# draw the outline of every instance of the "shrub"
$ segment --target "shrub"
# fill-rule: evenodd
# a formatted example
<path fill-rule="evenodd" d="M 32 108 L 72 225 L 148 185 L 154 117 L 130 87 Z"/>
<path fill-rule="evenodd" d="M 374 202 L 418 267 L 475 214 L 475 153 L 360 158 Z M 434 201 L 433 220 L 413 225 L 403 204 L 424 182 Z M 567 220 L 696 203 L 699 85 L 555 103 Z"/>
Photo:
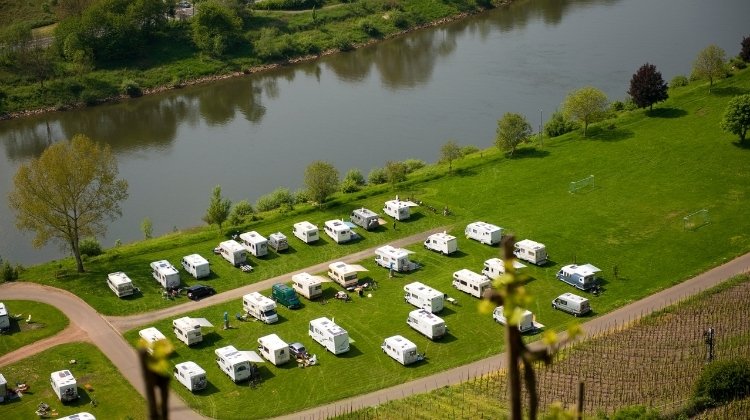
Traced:
<path fill-rule="evenodd" d="M 472 145 L 468 145 L 461 148 L 461 155 L 464 156 L 474 153 L 478 152 L 481 150 L 476 146 Z"/>
<path fill-rule="evenodd" d="M 336 48 L 343 52 L 345 51 L 349 51 L 353 50 L 354 46 L 352 40 L 347 36 L 343 34 L 339 34 L 334 38 L 333 43 Z"/>
<path fill-rule="evenodd" d="M 623 111 L 625 107 L 624 103 L 621 101 L 614 101 L 610 104 L 610 108 L 611 110 L 616 112 Z"/>
<path fill-rule="evenodd" d="M 359 169 L 354 168 L 349 170 L 341 184 L 341 192 L 348 193 L 355 192 L 360 190 L 361 186 L 365 185 L 365 180 L 362 174 Z"/>
<path fill-rule="evenodd" d="M 127 79 L 122 82 L 121 89 L 122 92 L 132 98 L 139 97 L 143 95 L 142 89 L 137 82 Z"/>
<path fill-rule="evenodd" d="M 683 87 L 688 85 L 689 84 L 689 80 L 686 76 L 682 75 L 678 75 L 674 77 L 673 77 L 669 84 L 671 88 Z"/>
<path fill-rule="evenodd" d="M 638 406 L 625 407 L 618 410 L 609 418 L 612 420 L 658 420 L 661 418 L 657 410 L 638 405 Z"/>
<path fill-rule="evenodd" d="M 694 386 L 693 399 L 694 408 L 698 410 L 717 406 L 721 403 L 735 399 L 742 398 L 750 394 L 750 359 L 734 359 L 732 360 L 725 360 L 715 361 L 709 364 L 703 371 Z"/>
<path fill-rule="evenodd" d="M 409 17 L 406 13 L 399 11 L 392 13 L 391 18 L 393 23 L 396 28 L 402 29 L 407 29 L 410 25 Z"/>
<path fill-rule="evenodd" d="M 358 25 L 359 29 L 370 37 L 376 38 L 382 36 L 382 32 L 375 21 L 371 18 L 365 18 L 360 21 Z"/>
<path fill-rule="evenodd" d="M 294 194 L 293 198 L 293 202 L 292 204 L 302 203 L 306 203 L 311 201 L 311 199 L 308 191 L 304 189 L 298 189 Z"/>
<path fill-rule="evenodd" d="M 741 50 L 739 54 L 739 58 L 746 62 L 750 62 L 750 36 L 746 37 L 743 37 L 743 39 L 741 43 Z"/>
<path fill-rule="evenodd" d="M 350 179 L 346 179 L 341 182 L 341 191 L 344 193 L 350 193 L 359 191 L 361 187 L 355 182 Z"/>
<path fill-rule="evenodd" d="M 405 167 L 406 167 L 406 171 L 407 173 L 411 173 L 415 171 L 424 167 L 425 167 L 426 163 L 424 161 L 417 159 L 408 159 L 402 162 Z"/>
<path fill-rule="evenodd" d="M 742 59 L 738 57 L 735 57 L 731 59 L 729 63 L 730 67 L 737 69 L 744 69 L 747 67 L 747 63 Z"/>
<path fill-rule="evenodd" d="M 546 123 L 544 127 L 544 131 L 547 136 L 551 138 L 559 136 L 572 131 L 577 128 L 577 124 L 570 120 L 566 119 L 563 113 L 559 111 L 555 111 L 552 115 L 551 119 Z"/>
<path fill-rule="evenodd" d="M 370 184 L 377 185 L 386 183 L 388 179 L 387 174 L 385 168 L 373 168 L 368 175 L 368 183 Z"/>
<path fill-rule="evenodd" d="M 99 256 L 102 252 L 101 245 L 94 237 L 88 237 L 81 240 L 79 244 L 79 250 L 81 254 L 90 257 Z"/>
<path fill-rule="evenodd" d="M 8 282 L 16 280 L 18 277 L 18 269 L 11 266 L 11 264 L 6 260 L 2 265 L 0 270 L 2 273 L 2 277 L 3 281 Z"/>
<path fill-rule="evenodd" d="M 262 212 L 277 209 L 282 207 L 291 209 L 295 203 L 295 198 L 289 189 L 281 187 L 271 193 L 260 197 L 257 199 L 255 206 L 257 210 Z"/>
<path fill-rule="evenodd" d="M 298 10 L 311 9 L 314 7 L 319 8 L 324 4 L 323 0 L 264 0 L 262 3 L 256 4 L 256 7 L 268 10 Z"/>
<path fill-rule="evenodd" d="M 241 200 L 235 204 L 230 213 L 228 220 L 230 225 L 235 225 L 233 226 L 241 225 L 246 223 L 252 219 L 254 215 L 254 210 L 251 204 L 246 200 Z"/>

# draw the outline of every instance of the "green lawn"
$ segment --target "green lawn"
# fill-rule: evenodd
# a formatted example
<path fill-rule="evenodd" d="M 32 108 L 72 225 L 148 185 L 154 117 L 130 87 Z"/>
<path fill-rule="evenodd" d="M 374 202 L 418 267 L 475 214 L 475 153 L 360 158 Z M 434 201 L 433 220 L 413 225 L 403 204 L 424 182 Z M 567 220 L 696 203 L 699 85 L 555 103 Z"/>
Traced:
<path fill-rule="evenodd" d="M 69 320 L 63 313 L 54 307 L 40 302 L 20 300 L 3 300 L 11 320 L 10 331 L 0 336 L 0 354 L 5 354 L 29 344 L 56 334 L 68 326 Z M 31 315 L 31 322 L 27 323 L 28 316 Z"/>
<path fill-rule="evenodd" d="M 34 412 L 39 402 L 44 402 L 57 411 L 59 417 L 86 411 L 101 419 L 147 419 L 146 402 L 118 372 L 105 356 L 93 345 L 86 343 L 73 343 L 54 347 L 17 363 L 2 367 L 2 373 L 8 382 L 9 386 L 14 387 L 17 382 L 29 384 L 30 390 L 20 398 L 2 404 L 2 419 L 25 419 L 36 418 Z M 80 397 L 77 401 L 62 405 L 50 386 L 50 374 L 55 371 L 69 369 L 76 379 Z M 86 384 L 92 386 L 90 391 L 85 388 Z M 98 402 L 96 406 L 92 405 L 91 400 Z M 75 360 L 76 364 L 70 364 L 70 360 Z"/>

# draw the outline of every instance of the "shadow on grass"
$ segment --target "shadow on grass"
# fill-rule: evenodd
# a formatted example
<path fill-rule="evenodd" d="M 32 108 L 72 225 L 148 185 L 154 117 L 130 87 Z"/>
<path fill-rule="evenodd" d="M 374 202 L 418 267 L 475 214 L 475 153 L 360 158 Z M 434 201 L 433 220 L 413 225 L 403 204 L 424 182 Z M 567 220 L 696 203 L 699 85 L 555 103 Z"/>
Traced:
<path fill-rule="evenodd" d="M 632 130 L 624 129 L 601 127 L 593 127 L 589 129 L 588 137 L 590 140 L 607 141 L 621 141 L 630 138 L 634 137 L 634 132 Z"/>
<path fill-rule="evenodd" d="M 747 93 L 750 91 L 747 89 L 735 86 L 730 86 L 728 87 L 714 87 L 710 90 L 711 94 L 719 96 L 733 96 L 742 95 Z"/>
<path fill-rule="evenodd" d="M 203 340 L 200 342 L 189 347 L 196 349 L 202 349 L 211 348 L 215 347 L 215 344 L 223 338 L 217 331 L 211 331 L 211 332 L 203 335 Z M 221 329 L 221 326 L 215 326 L 214 329 Z"/>
<path fill-rule="evenodd" d="M 477 173 L 475 169 L 473 168 L 457 168 L 452 171 L 452 174 L 456 176 L 464 177 L 471 176 L 475 176 Z"/>
<path fill-rule="evenodd" d="M 192 393 L 197 397 L 207 397 L 219 392 L 219 389 L 209 381 L 208 381 L 205 389 Z"/>
<path fill-rule="evenodd" d="M 338 243 L 338 245 L 345 246 L 349 246 L 356 245 L 366 239 L 361 235 L 354 233 L 356 234 L 353 234 L 350 240 L 342 243 Z"/>
<path fill-rule="evenodd" d="M 447 331 L 445 335 L 442 337 L 436 340 L 432 340 L 433 343 L 438 344 L 448 344 L 454 342 L 458 340 L 459 339 L 450 332 L 452 331 Z"/>
<path fill-rule="evenodd" d="M 445 256 L 447 257 L 447 258 L 458 259 L 464 258 L 468 256 L 468 254 L 460 250 L 457 250 Z"/>
<path fill-rule="evenodd" d="M 336 355 L 336 357 L 344 359 L 349 359 L 360 356 L 363 354 L 355 345 L 351 344 L 350 345 L 349 351 L 346 352 L 342 354 Z"/>
<path fill-rule="evenodd" d="M 517 149 L 511 158 L 512 159 L 538 158 L 543 158 L 549 156 L 550 153 L 546 150 L 535 148 L 528 147 L 526 148 Z"/>
<path fill-rule="evenodd" d="M 737 141 L 732 143 L 734 146 L 740 149 L 750 150 L 750 141 L 747 140 L 743 142 Z"/>
<path fill-rule="evenodd" d="M 645 113 L 646 116 L 656 118 L 668 118 L 666 119 L 674 118 L 678 118 L 687 115 L 687 111 L 677 108 L 668 107 L 664 108 L 659 108 L 651 110 L 647 110 Z"/>

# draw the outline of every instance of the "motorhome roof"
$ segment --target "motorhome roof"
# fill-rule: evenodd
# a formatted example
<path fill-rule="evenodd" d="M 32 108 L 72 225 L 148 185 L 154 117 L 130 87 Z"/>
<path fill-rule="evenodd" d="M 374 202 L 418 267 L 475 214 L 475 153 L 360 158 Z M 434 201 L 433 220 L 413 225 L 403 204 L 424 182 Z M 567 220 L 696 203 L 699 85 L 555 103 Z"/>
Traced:
<path fill-rule="evenodd" d="M 193 254 L 182 257 L 185 261 L 194 266 L 200 266 L 206 264 L 208 264 L 208 261 L 204 258 L 198 254 Z"/>
<path fill-rule="evenodd" d="M 468 269 L 462 269 L 455 272 L 454 273 L 454 277 L 458 276 L 461 277 L 468 277 L 476 281 L 485 281 L 489 282 L 490 280 L 485 276 L 481 274 L 472 271 Z"/>
<path fill-rule="evenodd" d="M 499 258 L 495 257 L 489 259 L 485 261 L 485 266 L 500 265 L 504 265 L 504 261 Z M 516 260 L 513 260 L 513 267 L 517 269 L 525 268 L 528 267 L 524 264 Z"/>
<path fill-rule="evenodd" d="M 435 289 L 420 282 L 414 282 L 404 286 L 404 290 L 412 292 L 417 291 L 426 294 L 431 297 L 443 296 L 443 294 Z"/>
<path fill-rule="evenodd" d="M 151 342 L 166 339 L 163 333 L 160 332 L 156 327 L 150 327 L 139 331 L 139 336 L 145 340 Z"/>
<path fill-rule="evenodd" d="M 302 272 L 304 273 L 299 273 L 292 276 L 292 280 L 298 283 L 306 285 L 311 285 L 318 284 L 322 283 L 324 279 L 319 276 L 314 276 L 306 272 Z"/>
<path fill-rule="evenodd" d="M 76 381 L 72 373 L 68 370 L 63 370 L 54 372 L 50 375 L 55 384 L 59 386 L 71 385 L 75 385 Z"/>
<path fill-rule="evenodd" d="M 264 346 L 269 348 L 271 350 L 276 350 L 288 347 L 288 344 L 281 339 L 277 334 L 271 334 L 266 336 L 261 337 L 258 339 L 258 343 Z"/>
<path fill-rule="evenodd" d="M 0 302 L 0 316 L 7 316 L 8 313 L 6 307 L 4 303 Z"/>
<path fill-rule="evenodd" d="M 520 247 L 532 249 L 540 249 L 545 247 L 544 244 L 527 239 L 525 239 L 520 241 L 515 244 L 518 247 Z"/>
<path fill-rule="evenodd" d="M 189 377 L 200 375 L 205 375 L 207 372 L 196 363 L 192 361 L 186 361 L 175 365 L 175 368 L 185 373 Z"/>
<path fill-rule="evenodd" d="M 108 277 L 111 282 L 116 285 L 131 283 L 131 279 L 123 272 L 114 272 L 116 273 L 112 273 L 108 274 Z"/>
<path fill-rule="evenodd" d="M 393 258 L 399 258 L 407 255 L 411 253 L 411 252 L 405 249 L 401 248 L 396 248 L 390 245 L 386 245 L 379 248 L 375 251 L 381 253 L 386 254 Z"/>
<path fill-rule="evenodd" d="M 498 226 L 488 223 L 482 221 L 478 221 L 469 224 L 468 227 L 472 227 L 483 230 L 492 231 L 500 230 L 501 228 Z"/>
<path fill-rule="evenodd" d="M 325 222 L 325 225 L 331 229 L 337 232 L 347 231 L 351 229 L 349 226 L 343 222 L 339 220 L 330 220 Z"/>
<path fill-rule="evenodd" d="M 207 319 L 203 318 L 192 318 L 187 316 L 173 320 L 173 326 L 181 326 L 181 327 L 198 329 L 201 327 L 211 327 L 213 326 Z"/>
<path fill-rule="evenodd" d="M 151 263 L 152 268 L 158 271 L 163 274 L 167 275 L 177 273 L 177 269 L 173 266 L 166 260 L 156 261 Z"/>
<path fill-rule="evenodd" d="M 315 324 L 320 328 L 329 332 L 332 336 L 336 336 L 344 334 L 348 332 L 327 318 L 323 317 L 317 319 L 312 320 L 311 323 Z"/>
<path fill-rule="evenodd" d="M 306 230 L 318 230 L 317 226 L 314 225 L 308 221 L 303 221 L 294 224 L 295 229 Z"/>
<path fill-rule="evenodd" d="M 404 350 L 417 348 L 414 343 L 400 335 L 394 335 L 396 336 L 388 337 L 385 341 L 393 347 L 397 349 Z"/>
<path fill-rule="evenodd" d="M 571 264 L 573 265 L 568 265 L 561 268 L 564 270 L 573 272 L 583 276 L 593 275 L 601 271 L 600 269 L 590 264 L 579 265 Z"/>
<path fill-rule="evenodd" d="M 424 320 L 429 324 L 434 325 L 444 323 L 443 319 L 428 311 L 423 309 L 416 309 L 418 310 L 411 311 L 410 314 L 411 317 L 420 318 Z"/>
<path fill-rule="evenodd" d="M 448 241 L 451 240 L 456 239 L 456 237 L 445 232 L 439 232 L 429 236 L 428 239 L 440 239 Z"/>
<path fill-rule="evenodd" d="M 219 348 L 214 351 L 216 355 L 225 359 L 233 364 L 251 361 L 247 354 L 239 351 L 233 346 L 230 345 L 225 347 Z"/>
<path fill-rule="evenodd" d="M 243 299 L 256 302 L 256 303 L 263 304 L 272 303 L 273 303 L 273 300 L 265 296 L 258 292 L 252 292 L 243 296 Z"/>
<path fill-rule="evenodd" d="M 225 248 L 230 251 L 233 252 L 244 250 L 244 248 L 241 244 L 234 240 L 228 240 L 220 243 L 220 247 Z"/>
<path fill-rule="evenodd" d="M 249 232 L 241 233 L 239 237 L 243 240 L 249 243 L 258 243 L 267 242 L 267 239 L 255 231 L 251 231 Z"/>
<path fill-rule="evenodd" d="M 276 232 L 269 235 L 269 237 L 277 240 L 282 239 L 286 239 L 286 235 L 280 232 Z"/>
<path fill-rule="evenodd" d="M 398 208 L 408 207 L 412 207 L 408 201 L 394 200 L 387 200 L 389 201 L 385 201 L 386 205 L 394 205 Z"/>
<path fill-rule="evenodd" d="M 358 214 L 363 217 L 375 217 L 379 216 L 373 211 L 366 208 L 361 208 L 353 211 L 353 212 Z"/>
<path fill-rule="evenodd" d="M 569 292 L 561 295 L 558 297 L 560 298 L 572 301 L 580 302 L 584 302 L 589 300 L 587 299 Z"/>

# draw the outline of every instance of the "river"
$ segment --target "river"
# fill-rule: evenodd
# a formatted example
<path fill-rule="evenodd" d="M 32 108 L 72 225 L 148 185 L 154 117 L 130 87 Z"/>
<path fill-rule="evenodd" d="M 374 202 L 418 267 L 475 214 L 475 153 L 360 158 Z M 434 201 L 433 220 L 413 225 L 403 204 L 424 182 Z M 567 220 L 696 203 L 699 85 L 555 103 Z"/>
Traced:
<path fill-rule="evenodd" d="M 151 218 L 155 235 L 200 224 L 213 186 L 221 185 L 225 196 L 236 202 L 245 198 L 251 202 L 282 185 L 296 191 L 302 185 L 305 166 L 313 160 L 331 161 L 343 175 L 349 168 L 359 168 L 366 175 L 373 167 L 382 167 L 386 161 L 416 158 L 431 162 L 438 158 L 440 146 L 450 139 L 484 148 L 492 145 L 498 120 L 506 112 L 523 112 L 535 128 L 557 108 L 569 91 L 589 84 L 603 90 L 611 100 L 624 100 L 631 76 L 644 62 L 654 63 L 666 81 L 679 74 L 689 74 L 695 55 L 711 43 L 722 47 L 730 58 L 738 54 L 743 36 L 750 36 L 750 2 L 746 0 L 520 0 L 511 6 L 353 51 L 278 70 L 182 89 L 120 103 L 17 120 L 0 122 L 0 256 L 15 263 L 32 264 L 65 256 L 54 244 L 38 250 L 31 248 L 31 234 L 17 231 L 6 199 L 18 166 L 41 153 L 48 144 L 81 133 L 111 146 L 119 161 L 120 175 L 130 183 L 130 197 L 122 204 L 123 217 L 111 223 L 106 238 L 99 238 L 104 247 L 141 238 L 140 221 Z"/>

